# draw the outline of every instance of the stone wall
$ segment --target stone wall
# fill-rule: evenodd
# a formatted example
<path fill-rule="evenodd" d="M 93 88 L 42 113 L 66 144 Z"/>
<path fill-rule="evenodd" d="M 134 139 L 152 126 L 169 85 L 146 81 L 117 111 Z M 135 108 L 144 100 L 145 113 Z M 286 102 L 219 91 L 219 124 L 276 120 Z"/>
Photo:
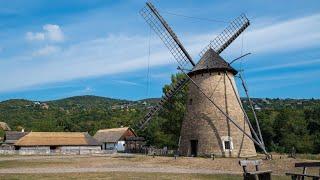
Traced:
<path fill-rule="evenodd" d="M 35 146 L 33 147 L 21 147 L 18 151 L 19 154 L 22 155 L 46 155 L 50 154 L 50 147 L 48 146 L 41 146 L 37 147 Z"/>
<path fill-rule="evenodd" d="M 78 154 L 92 154 L 111 153 L 107 151 L 102 151 L 100 146 L 62 146 L 58 147 L 55 149 L 50 149 L 50 146 L 33 146 L 31 147 L 20 147 L 20 149 L 18 150 L 0 150 L 0 154 L 11 154 L 30 155 L 38 155 L 63 154 L 67 155 Z"/>
<path fill-rule="evenodd" d="M 58 147 L 56 151 L 60 151 L 61 154 L 88 154 L 101 153 L 101 147 L 99 146 L 60 146 L 62 147 Z"/>
<path fill-rule="evenodd" d="M 16 150 L 8 150 L 0 149 L 0 154 L 3 155 L 13 155 L 18 154 L 18 151 Z"/>
<path fill-rule="evenodd" d="M 253 142 L 239 130 L 198 90 L 194 84 L 190 83 L 189 87 L 187 109 L 181 131 L 181 138 L 179 150 L 182 155 L 189 156 L 191 155 L 191 140 L 197 140 L 198 142 L 197 151 L 199 156 L 209 156 L 214 153 L 216 156 L 233 157 L 244 157 L 257 156 Z M 228 72 L 227 73 L 231 79 L 231 83 L 230 81 L 224 72 L 218 73 L 217 71 L 213 73 L 208 73 L 193 75 L 192 78 L 211 99 L 239 125 L 249 134 L 251 135 L 248 125 L 245 121 L 244 116 L 238 101 L 239 96 L 236 87 L 233 74 Z M 225 151 L 224 140 L 230 140 L 233 149 Z M 235 95 L 232 85 L 234 86 L 236 93 Z"/>

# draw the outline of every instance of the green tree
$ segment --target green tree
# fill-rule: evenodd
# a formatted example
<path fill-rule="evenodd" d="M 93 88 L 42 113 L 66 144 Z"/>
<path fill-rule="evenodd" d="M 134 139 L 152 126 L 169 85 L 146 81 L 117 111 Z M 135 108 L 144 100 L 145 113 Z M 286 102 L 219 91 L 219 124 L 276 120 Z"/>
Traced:
<path fill-rule="evenodd" d="M 308 129 L 310 132 L 311 137 L 312 135 L 313 142 L 314 144 L 313 153 L 320 153 L 320 107 L 315 108 L 310 110 L 305 110 L 304 113 L 307 124 Z"/>
<path fill-rule="evenodd" d="M 149 144 L 159 147 L 167 146 L 171 148 L 177 148 L 180 134 L 181 126 L 186 107 L 187 90 L 187 86 L 185 86 L 179 91 L 165 104 L 163 108 L 159 113 L 158 117 L 154 118 L 150 124 L 145 132 L 143 132 L 147 139 Z M 169 91 L 171 86 L 177 83 L 181 79 L 186 75 L 182 74 L 175 74 L 177 75 L 172 75 L 171 80 L 171 85 L 165 85 L 163 89 L 163 94 Z"/>
<path fill-rule="evenodd" d="M 274 141 L 277 146 L 283 147 L 283 148 L 286 152 L 290 152 L 293 146 L 294 147 L 296 148 L 297 152 L 304 153 L 311 152 L 313 147 L 312 137 L 309 134 L 309 132 L 307 128 L 307 123 L 304 118 L 303 112 L 295 110 L 287 109 L 285 109 L 280 111 L 280 112 L 276 117 L 273 127 L 275 134 Z"/>

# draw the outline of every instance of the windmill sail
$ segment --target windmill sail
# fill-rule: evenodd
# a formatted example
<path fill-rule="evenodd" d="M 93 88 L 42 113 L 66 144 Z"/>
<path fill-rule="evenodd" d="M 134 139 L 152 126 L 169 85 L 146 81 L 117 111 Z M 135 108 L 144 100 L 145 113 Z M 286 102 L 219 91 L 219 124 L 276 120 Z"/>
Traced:
<path fill-rule="evenodd" d="M 185 69 L 192 69 L 195 65 L 191 57 L 181 43 L 176 35 L 165 20 L 163 18 L 156 9 L 150 2 L 147 2 L 145 7 L 139 12 L 149 25 L 156 33 L 164 43 L 174 57 L 177 62 L 179 66 Z M 157 105 L 152 108 L 145 116 L 143 120 L 139 122 L 138 128 L 143 128 L 152 118 L 156 114 L 161 110 L 164 104 L 178 91 L 187 83 L 189 82 L 189 78 L 183 78 L 173 85 L 168 92 L 163 95 L 161 100 L 159 101 Z"/>
<path fill-rule="evenodd" d="M 191 69 L 195 64 L 192 59 L 191 57 L 181 43 L 176 35 L 173 31 L 169 26 L 168 24 L 158 12 L 154 6 L 149 2 L 147 2 L 145 7 L 140 11 L 140 13 L 149 25 L 156 33 L 164 43 L 176 60 L 181 67 L 187 69 Z"/>
<path fill-rule="evenodd" d="M 228 27 L 213 40 L 199 53 L 200 57 L 202 57 L 205 52 L 210 48 L 212 48 L 216 52 L 219 54 L 225 49 L 250 25 L 249 19 L 248 21 L 247 17 L 243 14 L 242 14 L 230 23 Z"/>
<path fill-rule="evenodd" d="M 140 121 L 138 126 L 140 129 L 144 128 L 147 123 L 151 120 L 154 115 L 162 109 L 163 105 L 175 95 L 175 93 L 179 91 L 185 84 L 189 82 L 189 80 L 186 76 L 185 78 L 180 79 L 177 83 L 172 86 L 171 87 L 169 91 L 163 95 L 161 100 L 160 100 L 156 106 L 152 107 L 152 109 L 147 113 L 142 121 Z"/>

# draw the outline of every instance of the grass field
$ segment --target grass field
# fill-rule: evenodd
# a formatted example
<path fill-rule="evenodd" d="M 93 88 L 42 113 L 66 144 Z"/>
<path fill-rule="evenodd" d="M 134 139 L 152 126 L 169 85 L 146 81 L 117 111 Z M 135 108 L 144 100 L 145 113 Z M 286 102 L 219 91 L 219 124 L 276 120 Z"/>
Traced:
<path fill-rule="evenodd" d="M 113 155 L 86 156 L 82 155 L 56 156 L 0 156 L 0 179 L 184 179 L 231 179 L 242 179 L 242 170 L 238 163 L 239 159 L 235 158 L 217 158 L 214 160 L 207 158 L 194 158 L 180 157 L 176 160 L 171 157 L 155 157 L 140 155 L 113 154 Z M 291 179 L 288 177 L 284 176 L 285 172 L 296 172 L 301 170 L 294 168 L 294 162 L 311 161 L 306 159 L 296 159 L 288 158 L 284 155 L 275 155 L 274 160 L 268 161 L 264 161 L 261 170 L 273 170 L 273 179 Z M 308 171 L 312 173 L 318 174 L 318 169 Z"/>

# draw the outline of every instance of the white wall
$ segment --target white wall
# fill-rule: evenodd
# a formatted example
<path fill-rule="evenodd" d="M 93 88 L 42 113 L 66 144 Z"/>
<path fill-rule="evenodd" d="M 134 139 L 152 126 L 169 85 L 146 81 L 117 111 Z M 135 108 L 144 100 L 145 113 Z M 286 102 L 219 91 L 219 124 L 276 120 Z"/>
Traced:
<path fill-rule="evenodd" d="M 118 152 L 119 151 L 125 151 L 125 141 L 118 141 L 117 144 L 116 148 Z"/>
<path fill-rule="evenodd" d="M 62 146 L 57 148 L 60 150 L 60 153 L 65 154 L 84 154 L 97 153 L 101 152 L 101 147 L 99 146 Z"/>
<path fill-rule="evenodd" d="M 48 146 L 43 146 L 35 147 L 37 146 L 34 146 L 30 147 L 21 147 L 19 150 L 19 154 L 24 155 L 40 154 L 50 154 L 50 147 Z"/>
<path fill-rule="evenodd" d="M 19 154 L 23 155 L 42 154 L 58 153 L 65 154 L 87 154 L 102 153 L 101 148 L 100 146 L 61 146 L 51 151 L 49 146 L 40 146 L 38 147 L 34 146 L 32 147 L 21 147 L 19 150 Z"/>

